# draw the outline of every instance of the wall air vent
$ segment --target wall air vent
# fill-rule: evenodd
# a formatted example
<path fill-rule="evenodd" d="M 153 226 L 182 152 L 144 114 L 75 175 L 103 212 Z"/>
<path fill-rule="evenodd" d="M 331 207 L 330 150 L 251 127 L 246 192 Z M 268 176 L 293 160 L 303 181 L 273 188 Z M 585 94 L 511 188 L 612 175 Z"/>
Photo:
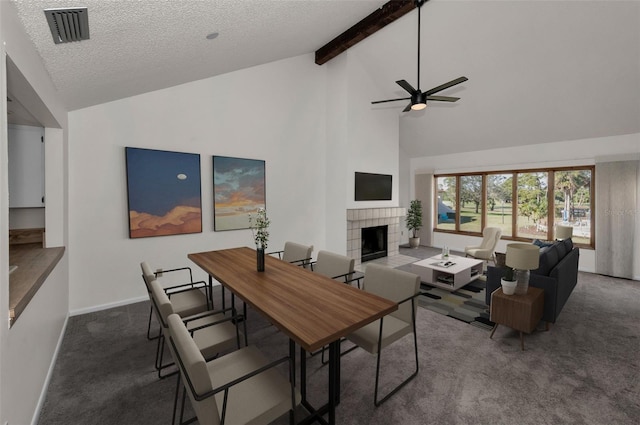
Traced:
<path fill-rule="evenodd" d="M 58 44 L 89 39 L 88 9 L 86 8 L 59 8 L 45 9 L 44 12 L 53 37 L 54 43 Z"/>

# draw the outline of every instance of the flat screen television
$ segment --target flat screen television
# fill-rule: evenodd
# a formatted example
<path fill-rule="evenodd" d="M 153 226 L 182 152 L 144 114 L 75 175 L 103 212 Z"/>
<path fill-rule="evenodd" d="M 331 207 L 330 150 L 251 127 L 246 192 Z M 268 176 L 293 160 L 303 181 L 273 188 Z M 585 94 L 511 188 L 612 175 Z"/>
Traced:
<path fill-rule="evenodd" d="M 356 172 L 355 173 L 355 201 L 392 200 L 392 175 Z"/>

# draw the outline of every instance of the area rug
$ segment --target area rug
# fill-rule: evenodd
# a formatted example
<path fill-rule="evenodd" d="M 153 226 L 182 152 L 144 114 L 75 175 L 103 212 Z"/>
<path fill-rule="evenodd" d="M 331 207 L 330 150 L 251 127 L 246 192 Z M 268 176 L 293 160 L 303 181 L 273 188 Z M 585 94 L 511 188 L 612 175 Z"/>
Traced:
<path fill-rule="evenodd" d="M 432 286 L 424 282 L 421 283 L 421 290 L 425 295 L 418 297 L 418 306 L 464 322 L 486 330 L 491 330 L 495 324 L 489 320 L 489 308 L 485 303 L 485 282 L 480 278 L 457 290 L 452 292 Z M 409 263 L 407 265 L 396 267 L 399 269 L 411 272 Z"/>

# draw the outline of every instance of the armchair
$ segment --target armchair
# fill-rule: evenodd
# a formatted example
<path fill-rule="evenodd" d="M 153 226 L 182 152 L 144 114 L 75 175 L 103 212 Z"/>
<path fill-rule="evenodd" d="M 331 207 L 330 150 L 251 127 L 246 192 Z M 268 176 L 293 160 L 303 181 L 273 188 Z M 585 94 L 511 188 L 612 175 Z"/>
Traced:
<path fill-rule="evenodd" d="M 490 260 L 495 263 L 495 249 L 497 244 L 501 237 L 502 229 L 498 227 L 485 227 L 483 231 L 483 238 L 480 245 L 466 246 L 465 251 L 466 256 L 487 261 Z"/>

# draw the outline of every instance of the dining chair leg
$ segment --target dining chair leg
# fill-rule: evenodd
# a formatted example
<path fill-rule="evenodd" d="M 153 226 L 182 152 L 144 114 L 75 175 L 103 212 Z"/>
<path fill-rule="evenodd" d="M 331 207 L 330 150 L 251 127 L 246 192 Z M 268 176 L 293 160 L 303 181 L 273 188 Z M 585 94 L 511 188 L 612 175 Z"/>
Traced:
<path fill-rule="evenodd" d="M 169 376 L 175 375 L 178 371 L 176 370 L 172 371 L 172 372 L 162 376 L 162 371 L 167 368 L 175 364 L 172 362 L 167 364 L 163 364 L 165 339 L 162 334 L 158 339 L 156 354 L 155 366 L 158 373 L 158 378 L 163 379 Z"/>
<path fill-rule="evenodd" d="M 377 407 L 389 399 L 393 395 L 410 381 L 418 374 L 419 370 L 418 350 L 417 343 L 417 338 L 415 320 L 415 308 L 413 308 L 413 304 L 414 300 L 412 298 L 412 310 L 413 328 L 414 350 L 416 367 L 414 372 L 386 395 L 382 399 L 378 400 L 378 391 L 379 377 L 381 354 L 382 349 L 381 345 L 382 337 L 382 318 L 381 320 L 380 331 L 378 341 L 378 350 L 377 357 L 376 374 L 374 396 L 374 405 Z"/>
<path fill-rule="evenodd" d="M 149 319 L 148 320 L 147 339 L 150 340 L 155 340 L 159 338 L 162 331 L 159 328 L 159 331 L 157 335 L 152 337 L 150 334 L 151 326 L 152 319 L 153 307 L 150 307 Z"/>
<path fill-rule="evenodd" d="M 177 409 L 181 379 L 180 375 L 178 374 L 176 383 L 176 387 L 174 397 L 174 401 L 172 417 L 171 425 L 174 425 L 176 420 Z"/>

